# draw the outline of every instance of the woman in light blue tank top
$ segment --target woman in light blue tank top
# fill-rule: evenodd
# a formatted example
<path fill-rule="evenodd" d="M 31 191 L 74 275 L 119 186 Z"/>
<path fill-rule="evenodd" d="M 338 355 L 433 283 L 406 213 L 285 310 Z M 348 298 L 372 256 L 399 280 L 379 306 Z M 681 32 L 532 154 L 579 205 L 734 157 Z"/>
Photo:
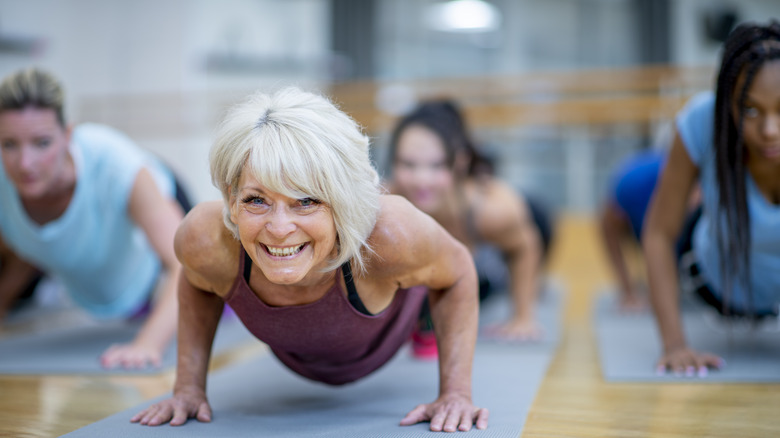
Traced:
<path fill-rule="evenodd" d="M 684 220 L 687 196 L 698 179 L 701 189 L 702 213 L 692 232 L 691 257 L 704 286 L 696 291 L 725 315 L 776 315 L 780 297 L 780 23 L 773 21 L 766 25 L 746 23 L 735 28 L 725 43 L 715 93 L 704 93 L 693 98 L 677 116 L 674 143 L 647 219 L 643 239 L 650 283 L 651 297 L 663 345 L 662 358 L 657 362 L 658 372 L 670 371 L 691 376 L 704 376 L 709 368 L 717 368 L 723 364 L 721 358 L 689 348 L 682 329 L 678 299 L 677 269 L 674 244 Z"/>
<path fill-rule="evenodd" d="M 2 166 L 0 170 L 0 319 L 41 272 L 61 283 L 75 303 L 95 317 L 104 319 L 129 318 L 149 307 L 162 270 L 167 271 L 166 281 L 160 285 L 161 294 L 137 335 L 130 343 L 108 346 L 100 359 L 104 366 L 133 368 L 159 364 L 164 350 L 175 334 L 177 310 L 175 284 L 180 267 L 173 250 L 174 233 L 183 215 L 182 209 L 174 200 L 176 185 L 170 172 L 121 133 L 105 126 L 86 124 L 72 128 L 66 124 L 63 114 L 63 93 L 57 80 L 43 71 L 29 69 L 10 75 L 0 85 L 0 134 Z"/>

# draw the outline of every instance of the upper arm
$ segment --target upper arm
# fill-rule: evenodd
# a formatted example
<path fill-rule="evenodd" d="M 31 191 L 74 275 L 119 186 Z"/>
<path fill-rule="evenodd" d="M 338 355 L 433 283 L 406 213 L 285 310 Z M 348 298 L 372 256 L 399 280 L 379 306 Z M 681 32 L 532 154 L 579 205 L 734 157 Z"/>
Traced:
<path fill-rule="evenodd" d="M 676 239 L 682 227 L 685 217 L 690 196 L 698 178 L 699 170 L 692 160 L 679 134 L 676 130 L 670 152 L 650 204 L 643 233 L 643 240 L 648 236 L 662 236 L 672 240 Z"/>
<path fill-rule="evenodd" d="M 433 219 L 416 208 L 404 198 L 396 196 L 386 196 L 372 240 L 381 266 L 377 269 L 392 277 L 399 286 L 405 288 L 417 285 L 423 285 L 435 290 L 446 289 L 470 275 L 476 276 L 473 261 L 467 248 L 453 237 Z"/>
<path fill-rule="evenodd" d="M 533 221 L 530 210 L 523 197 L 518 194 L 511 188 L 503 184 L 494 184 L 479 210 L 476 219 L 478 231 L 484 240 L 498 247 L 505 255 L 510 256 L 533 247 L 541 239 Z"/>
<path fill-rule="evenodd" d="M 182 265 L 184 277 L 195 287 L 201 290 L 220 294 L 227 293 L 226 287 L 233 283 L 236 268 L 235 257 L 238 243 L 222 223 L 221 201 L 199 203 L 187 214 L 176 232 L 174 240 L 174 248 L 176 256 Z"/>
<path fill-rule="evenodd" d="M 148 240 L 164 264 L 169 267 L 176 263 L 176 259 L 173 249 L 173 242 L 177 227 L 182 220 L 183 212 L 176 202 L 167 198 L 161 193 L 149 171 L 145 168 L 141 168 L 136 177 L 132 187 L 128 207 L 128 213 L 136 224 L 144 231 Z"/>

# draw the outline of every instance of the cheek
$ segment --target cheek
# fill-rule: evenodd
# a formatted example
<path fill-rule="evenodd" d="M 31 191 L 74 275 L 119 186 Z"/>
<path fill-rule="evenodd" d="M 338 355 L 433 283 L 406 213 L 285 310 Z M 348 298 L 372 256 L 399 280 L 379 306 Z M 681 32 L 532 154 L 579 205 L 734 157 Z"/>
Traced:
<path fill-rule="evenodd" d="M 397 166 L 394 171 L 394 179 L 397 184 L 403 188 L 412 185 L 416 182 L 415 174 L 416 173 L 405 167 Z"/>
<path fill-rule="evenodd" d="M 35 151 L 35 159 L 34 161 L 40 172 L 51 175 L 64 168 L 67 155 L 67 145 L 61 144 L 54 144 L 44 149 Z"/>
<path fill-rule="evenodd" d="M 446 170 L 438 170 L 433 173 L 434 177 L 432 178 L 435 187 L 441 190 L 445 190 L 449 189 L 454 186 L 454 178 L 451 171 Z"/>
<path fill-rule="evenodd" d="M 0 157 L 2 157 L 2 160 L 4 171 L 9 175 L 13 174 L 13 170 L 14 166 L 11 164 L 17 160 L 17 157 L 15 153 L 5 150 L 7 149 L 3 149 L 0 153 Z"/>
<path fill-rule="evenodd" d="M 753 148 L 757 144 L 760 137 L 759 132 L 760 127 L 758 122 L 754 120 L 745 120 L 743 127 L 743 141 L 748 148 Z"/>
<path fill-rule="evenodd" d="M 39 162 L 42 167 L 51 172 L 55 169 L 60 167 L 64 163 L 65 159 L 64 150 L 62 153 L 58 150 L 54 148 L 49 148 L 43 152 L 40 156 Z"/>
<path fill-rule="evenodd" d="M 316 237 L 312 236 L 320 245 L 320 249 L 326 253 L 329 253 L 337 241 L 337 230 L 333 221 L 324 221 L 317 224 L 312 224 L 312 227 L 313 233 L 316 233 Z"/>

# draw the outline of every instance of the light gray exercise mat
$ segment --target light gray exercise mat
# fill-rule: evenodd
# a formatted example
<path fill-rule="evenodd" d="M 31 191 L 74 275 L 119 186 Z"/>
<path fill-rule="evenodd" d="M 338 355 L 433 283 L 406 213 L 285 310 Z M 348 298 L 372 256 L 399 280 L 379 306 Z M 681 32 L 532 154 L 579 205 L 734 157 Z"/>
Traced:
<path fill-rule="evenodd" d="M 534 341 L 507 341 L 496 337 L 489 332 L 490 327 L 508 320 L 513 313 L 513 304 L 508 292 L 503 291 L 490 295 L 481 303 L 480 320 L 480 332 L 479 343 L 495 343 L 515 346 L 526 350 L 555 348 L 560 338 L 561 328 L 561 312 L 563 307 L 564 297 L 563 287 L 555 281 L 548 281 L 539 294 L 536 311 L 536 318 L 543 331 L 541 339 Z"/>
<path fill-rule="evenodd" d="M 356 383 L 339 387 L 326 386 L 303 379 L 290 372 L 270 355 L 263 355 L 216 372 L 209 377 L 208 396 L 214 413 L 212 423 L 200 423 L 192 419 L 180 427 L 163 426 L 151 427 L 129 423 L 130 417 L 155 400 L 114 415 L 66 435 L 70 438 L 87 437 L 257 437 L 407 437 L 432 436 L 427 423 L 403 427 L 397 424 L 416 405 L 433 401 L 438 391 L 437 361 L 419 361 L 411 358 L 407 347 L 380 370 Z M 515 348 L 493 344 L 482 344 L 477 346 L 473 374 L 473 399 L 476 405 L 490 409 L 489 429 L 482 431 L 472 430 L 472 436 L 516 438 L 520 436 L 528 412 L 552 355 L 550 351 L 525 352 Z"/>
<path fill-rule="evenodd" d="M 675 376 L 671 374 L 656 375 L 655 365 L 661 354 L 662 349 L 654 318 L 650 311 L 637 314 L 623 314 L 617 310 L 615 294 L 607 294 L 599 297 L 594 307 L 594 321 L 602 373 L 605 380 L 612 382 L 709 382 L 713 383 L 734 382 L 780 382 L 780 326 L 776 319 L 766 320 L 755 327 L 745 321 L 730 321 L 718 315 L 714 310 L 702 305 L 685 304 L 682 314 L 682 320 L 688 345 L 697 350 L 713 353 L 725 359 L 726 366 L 719 370 L 711 370 L 704 378 Z"/>
<path fill-rule="evenodd" d="M 99 357 L 111 344 L 130 341 L 140 328 L 139 323 L 114 323 L 90 324 L 73 327 L 28 334 L 22 334 L 0 338 L 0 374 L 153 374 L 172 369 L 176 362 L 176 347 L 174 342 L 167 350 L 160 368 L 149 368 L 140 370 L 104 369 L 99 362 Z M 214 344 L 214 352 L 218 353 L 255 339 L 232 313 L 226 313 L 218 328 Z"/>

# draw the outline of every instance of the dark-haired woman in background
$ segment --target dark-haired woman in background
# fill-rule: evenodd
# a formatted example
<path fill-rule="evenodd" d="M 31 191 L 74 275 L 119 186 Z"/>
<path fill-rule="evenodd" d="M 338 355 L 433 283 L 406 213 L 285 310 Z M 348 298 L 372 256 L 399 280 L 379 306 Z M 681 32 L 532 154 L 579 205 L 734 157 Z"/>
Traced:
<path fill-rule="evenodd" d="M 536 320 L 535 313 L 541 271 L 551 238 L 552 224 L 547 211 L 536 201 L 532 202 L 505 183 L 494 177 L 492 162 L 481 155 L 471 140 L 460 112 L 451 100 L 432 100 L 421 104 L 412 112 L 400 120 L 394 130 L 390 146 L 390 162 L 392 166 L 392 179 L 388 185 L 391 192 L 405 196 L 416 206 L 434 218 L 450 233 L 473 251 L 480 245 L 489 244 L 499 249 L 505 259 L 509 274 L 509 289 L 513 303 L 513 316 L 493 330 L 495 335 L 516 340 L 538 340 L 542 334 L 542 328 Z M 481 298 L 486 295 L 485 280 L 481 277 Z"/>
<path fill-rule="evenodd" d="M 780 23 L 772 20 L 768 25 L 742 24 L 731 33 L 725 43 L 715 92 L 695 96 L 677 116 L 675 139 L 649 214 L 643 236 L 643 245 L 647 263 L 652 301 L 664 349 L 657 366 L 660 371 L 670 370 L 678 374 L 704 376 L 709 368 L 722 366 L 722 360 L 714 355 L 695 351 L 687 346 L 680 320 L 675 243 L 685 220 L 688 195 L 699 179 L 703 206 L 700 218 L 691 229 L 691 258 L 694 263 L 679 267 L 682 274 L 699 276 L 696 293 L 723 314 L 753 316 L 776 314 L 780 296 Z"/>

